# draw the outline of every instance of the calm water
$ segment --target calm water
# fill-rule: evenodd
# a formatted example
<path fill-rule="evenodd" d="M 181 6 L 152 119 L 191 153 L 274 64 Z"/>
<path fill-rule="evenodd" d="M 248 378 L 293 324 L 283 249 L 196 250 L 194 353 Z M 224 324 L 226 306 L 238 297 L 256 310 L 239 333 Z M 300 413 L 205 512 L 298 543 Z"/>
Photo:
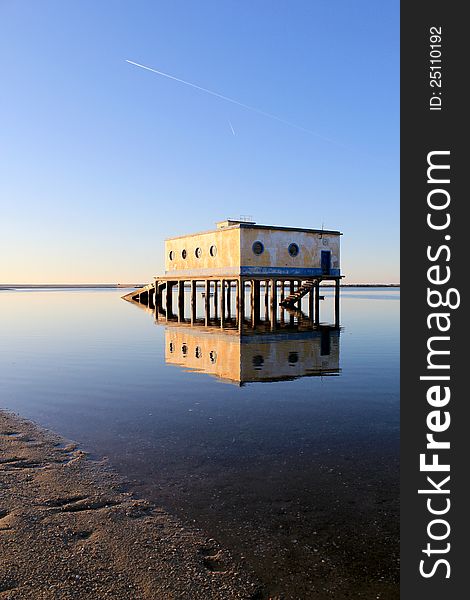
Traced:
<path fill-rule="evenodd" d="M 75 440 L 98 457 L 105 455 L 131 482 L 131 486 L 217 539 L 252 569 L 263 582 L 266 594 L 298 599 L 333 598 L 398 598 L 399 314 L 398 289 L 347 289 L 341 294 L 341 332 L 288 331 L 278 334 L 261 333 L 241 338 L 235 333 L 155 323 L 152 313 L 120 299 L 124 290 L 0 291 L 2 341 L 0 345 L 1 405 Z M 332 321 L 332 293 L 326 290 L 322 308 L 322 322 Z"/>

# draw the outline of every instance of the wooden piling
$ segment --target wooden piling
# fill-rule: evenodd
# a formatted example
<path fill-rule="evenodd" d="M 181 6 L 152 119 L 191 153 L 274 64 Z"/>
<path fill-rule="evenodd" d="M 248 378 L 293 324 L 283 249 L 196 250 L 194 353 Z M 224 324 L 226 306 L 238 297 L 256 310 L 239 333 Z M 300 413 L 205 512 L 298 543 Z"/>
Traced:
<path fill-rule="evenodd" d="M 320 281 L 316 279 L 315 286 L 315 318 L 315 325 L 319 325 L 320 321 Z"/>
<path fill-rule="evenodd" d="M 155 280 L 155 304 L 156 312 L 158 312 L 158 309 L 161 308 L 162 304 L 161 292 L 161 288 L 160 284 L 158 280 Z"/>
<path fill-rule="evenodd" d="M 271 330 L 275 330 L 277 325 L 277 280 L 272 278 L 270 283 L 271 287 L 270 318 L 270 324 Z"/>
<path fill-rule="evenodd" d="M 197 281 L 195 280 L 191 280 L 190 304 L 191 312 L 191 324 L 194 324 L 196 322 L 197 308 L 197 296 L 196 298 L 197 290 Z"/>
<path fill-rule="evenodd" d="M 210 319 L 210 293 L 211 283 L 209 279 L 206 279 L 205 282 L 205 326 L 209 325 Z"/>
<path fill-rule="evenodd" d="M 335 283 L 335 327 L 339 329 L 340 323 L 340 280 L 336 278 Z"/>
<path fill-rule="evenodd" d="M 255 307 L 255 281 L 251 279 L 250 284 L 250 304 L 251 320 L 251 324 L 253 328 L 256 326 Z"/>
<path fill-rule="evenodd" d="M 244 319 L 245 307 L 245 282 L 241 277 L 237 282 L 237 307 L 238 327 L 240 334 L 242 331 Z"/>
<path fill-rule="evenodd" d="M 178 322 L 184 322 L 184 281 L 179 279 L 178 284 Z"/>
<path fill-rule="evenodd" d="M 308 314 L 309 318 L 313 323 L 314 317 L 314 287 L 312 287 L 309 292 L 308 295 Z"/>
<path fill-rule="evenodd" d="M 265 292 L 264 297 L 265 303 L 264 301 L 265 307 L 265 320 L 269 320 L 269 280 L 265 280 Z"/>
<path fill-rule="evenodd" d="M 169 320 L 172 315 L 172 290 L 174 283 L 175 282 L 167 281 L 166 284 L 166 319 Z"/>
<path fill-rule="evenodd" d="M 213 298 L 214 320 L 218 318 L 218 280 L 214 280 L 213 283 L 214 287 Z"/>
<path fill-rule="evenodd" d="M 260 317 L 260 281 L 255 279 L 251 280 L 251 321 L 253 329 L 259 323 Z"/>
<path fill-rule="evenodd" d="M 224 279 L 220 280 L 220 322 L 221 328 L 224 328 L 225 324 L 225 320 L 226 300 L 226 291 L 225 286 L 226 284 Z"/>
<path fill-rule="evenodd" d="M 226 294 L 227 294 L 226 299 L 227 319 L 231 320 L 231 299 L 232 281 L 228 279 L 227 283 L 227 287 Z"/>

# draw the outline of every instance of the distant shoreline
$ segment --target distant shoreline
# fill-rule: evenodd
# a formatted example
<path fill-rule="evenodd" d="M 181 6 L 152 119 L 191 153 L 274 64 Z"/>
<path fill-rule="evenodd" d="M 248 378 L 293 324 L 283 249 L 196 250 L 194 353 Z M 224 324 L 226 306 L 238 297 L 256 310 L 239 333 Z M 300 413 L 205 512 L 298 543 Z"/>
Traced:
<path fill-rule="evenodd" d="M 147 284 L 137 283 L 128 283 L 124 284 L 0 284 L 0 290 L 39 289 L 112 289 L 118 289 L 137 288 L 142 287 Z"/>
<path fill-rule="evenodd" d="M 128 284 L 0 284 L 0 290 L 42 289 L 132 289 L 137 289 L 146 285 L 141 283 L 135 284 L 130 283 Z M 381 284 L 371 283 L 365 283 L 363 284 L 341 284 L 341 288 L 399 288 L 401 284 L 395 284 L 385 283 Z M 334 284 L 322 284 L 321 287 L 334 287 Z"/>

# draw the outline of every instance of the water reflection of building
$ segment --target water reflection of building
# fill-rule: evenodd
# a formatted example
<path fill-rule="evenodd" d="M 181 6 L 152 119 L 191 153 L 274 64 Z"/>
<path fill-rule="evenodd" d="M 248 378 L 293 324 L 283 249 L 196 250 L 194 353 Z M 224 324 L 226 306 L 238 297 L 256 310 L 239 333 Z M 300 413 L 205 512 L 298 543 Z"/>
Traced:
<path fill-rule="evenodd" d="M 336 328 L 324 326 L 308 331 L 279 331 L 272 333 L 256 331 L 240 335 L 238 330 L 223 330 L 200 326 L 176 325 L 165 328 L 165 359 L 166 363 L 211 375 L 232 383 L 264 382 L 296 379 L 305 376 L 334 375 L 339 373 L 339 343 L 340 331 Z"/>
<path fill-rule="evenodd" d="M 267 289 L 264 294 L 264 311 L 253 300 L 253 294 L 244 294 L 237 303 L 233 294 L 227 293 L 224 313 L 218 313 L 217 298 L 207 296 L 205 286 L 201 286 L 193 293 L 192 287 L 183 291 L 194 299 L 194 305 L 187 311 L 188 303 L 183 302 L 176 316 L 160 306 L 125 297 L 130 302 L 152 315 L 155 324 L 165 326 L 165 363 L 214 376 L 222 380 L 238 384 L 287 380 L 308 376 L 338 375 L 340 371 L 340 329 L 338 325 L 320 324 L 316 320 L 317 311 L 311 312 L 307 303 L 307 314 L 300 309 L 279 306 L 274 310 L 267 300 Z M 213 308 L 209 315 L 207 309 L 208 304 Z"/>

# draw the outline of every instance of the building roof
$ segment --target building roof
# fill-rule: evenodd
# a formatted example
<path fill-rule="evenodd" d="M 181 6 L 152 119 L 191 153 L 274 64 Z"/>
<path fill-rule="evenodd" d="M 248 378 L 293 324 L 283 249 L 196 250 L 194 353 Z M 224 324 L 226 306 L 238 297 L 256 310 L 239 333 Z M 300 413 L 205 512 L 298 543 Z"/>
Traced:
<path fill-rule="evenodd" d="M 245 229 L 275 230 L 280 231 L 291 231 L 309 233 L 336 235 L 343 235 L 340 231 L 334 230 L 320 229 L 289 227 L 282 226 L 260 225 L 253 222 L 237 221 L 230 219 L 231 220 L 222 221 L 217 223 L 217 229 L 208 230 L 200 232 L 196 232 L 188 234 L 166 238 L 166 241 L 211 233 L 222 230 Z"/>

